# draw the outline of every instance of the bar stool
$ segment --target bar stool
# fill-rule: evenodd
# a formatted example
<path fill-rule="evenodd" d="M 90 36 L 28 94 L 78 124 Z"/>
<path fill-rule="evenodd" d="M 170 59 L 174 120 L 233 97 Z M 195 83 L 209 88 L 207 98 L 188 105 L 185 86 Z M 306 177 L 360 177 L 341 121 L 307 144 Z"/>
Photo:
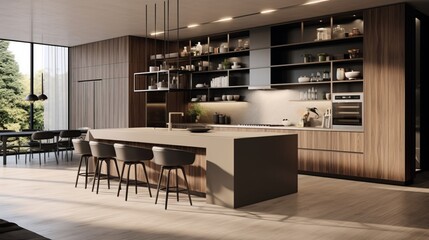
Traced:
<path fill-rule="evenodd" d="M 124 175 L 124 170 L 126 165 L 128 166 L 125 201 L 127 201 L 128 194 L 129 180 L 130 170 L 132 165 L 134 166 L 135 178 L 135 192 L 137 195 L 137 165 L 141 163 L 146 179 L 147 186 L 149 193 L 150 197 L 152 197 L 150 186 L 146 169 L 144 161 L 152 160 L 153 156 L 152 150 L 144 148 L 137 147 L 121 144 L 115 143 L 114 146 L 116 154 L 116 159 L 123 160 L 123 164 L 122 168 L 119 182 L 119 186 L 117 194 L 118 198 L 120 193 L 122 180 Z"/>
<path fill-rule="evenodd" d="M 160 147 L 152 147 L 154 158 L 154 163 L 161 166 L 161 171 L 158 182 L 157 189 L 155 204 L 157 204 L 158 197 L 161 183 L 164 171 L 166 169 L 168 170 L 167 179 L 167 184 L 165 188 L 166 194 L 165 209 L 167 209 L 168 197 L 169 192 L 170 188 L 169 184 L 170 178 L 170 173 L 172 169 L 176 169 L 176 186 L 175 188 L 177 197 L 177 201 L 179 201 L 179 191 L 183 191 L 178 189 L 178 176 L 177 169 L 181 170 L 183 174 L 187 192 L 189 199 L 191 207 L 192 203 L 188 184 L 185 172 L 183 166 L 187 165 L 191 165 L 195 160 L 195 153 L 185 151 L 176 149 Z"/>
<path fill-rule="evenodd" d="M 90 141 L 89 143 L 91 150 L 92 156 L 96 158 L 97 159 L 92 190 L 94 192 L 95 182 L 97 179 L 97 189 L 96 193 L 98 194 L 101 175 L 101 171 L 103 163 L 104 162 L 106 163 L 107 171 L 107 175 L 108 189 L 110 189 L 110 162 L 113 161 L 116 167 L 117 173 L 120 177 L 119 170 L 115 156 L 115 151 L 113 145 L 109 144 L 101 143 L 93 141 Z"/>
<path fill-rule="evenodd" d="M 85 141 L 81 139 L 72 139 L 72 143 L 74 148 L 75 153 L 81 155 L 81 156 L 79 164 L 78 171 L 76 179 L 75 187 L 77 187 L 78 181 L 80 176 L 84 176 L 85 178 L 85 189 L 87 189 L 88 175 L 94 176 L 94 172 L 89 173 L 88 170 L 88 161 L 90 157 L 92 157 L 90 146 L 88 141 Z M 81 172 L 81 168 L 83 159 L 85 162 L 85 172 Z"/>

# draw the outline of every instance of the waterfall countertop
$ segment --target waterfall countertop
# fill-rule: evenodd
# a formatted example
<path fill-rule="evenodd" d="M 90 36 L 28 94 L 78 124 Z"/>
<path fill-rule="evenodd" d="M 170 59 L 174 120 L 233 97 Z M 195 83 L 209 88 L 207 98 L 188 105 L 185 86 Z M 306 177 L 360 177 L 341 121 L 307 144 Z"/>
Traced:
<path fill-rule="evenodd" d="M 206 202 L 233 208 L 239 207 L 297 192 L 297 134 L 270 133 L 264 132 L 244 132 L 210 131 L 206 133 L 192 133 L 183 129 L 174 129 L 170 132 L 165 128 L 117 128 L 115 129 L 93 129 L 88 131 L 87 140 L 105 140 L 121 142 L 130 142 L 192 147 L 199 148 L 205 148 L 207 165 L 206 172 Z"/>

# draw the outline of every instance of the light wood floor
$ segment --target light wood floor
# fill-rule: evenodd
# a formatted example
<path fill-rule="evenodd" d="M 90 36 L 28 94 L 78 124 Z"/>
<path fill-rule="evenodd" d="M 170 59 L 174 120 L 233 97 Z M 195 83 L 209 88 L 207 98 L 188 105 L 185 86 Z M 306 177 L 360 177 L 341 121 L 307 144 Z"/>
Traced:
<path fill-rule="evenodd" d="M 161 195 L 159 204 L 154 206 L 154 198 L 149 198 L 146 188 L 140 188 L 137 196 L 132 190 L 126 203 L 123 194 L 116 198 L 117 181 L 109 191 L 104 183 L 101 187 L 101 192 L 97 195 L 89 189 L 84 189 L 82 183 L 76 189 L 74 185 L 77 161 L 70 162 L 60 161 L 58 167 L 52 159 L 40 167 L 35 159 L 31 164 L 15 164 L 14 159 L 10 158 L 7 166 L 0 166 L 0 218 L 17 223 L 23 227 L 52 239 L 178 239 L 200 239 L 204 240 L 221 239 L 297 239 L 301 240 L 318 239 L 429 239 L 429 177 L 421 175 L 418 185 L 407 187 L 386 185 L 299 175 L 299 193 L 234 210 L 206 204 L 204 199 L 193 196 L 194 206 L 190 206 L 184 194 L 178 204 L 172 196 L 169 202 L 169 208 L 166 212 L 163 207 L 165 194 Z"/>

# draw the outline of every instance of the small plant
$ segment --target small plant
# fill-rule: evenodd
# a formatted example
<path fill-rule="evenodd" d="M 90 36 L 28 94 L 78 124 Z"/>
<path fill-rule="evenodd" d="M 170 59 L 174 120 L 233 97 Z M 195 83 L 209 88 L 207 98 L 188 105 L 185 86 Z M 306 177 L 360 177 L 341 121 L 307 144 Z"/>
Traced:
<path fill-rule="evenodd" d="M 224 59 L 224 61 L 222 63 L 224 69 L 229 69 L 231 64 L 228 60 L 229 59 Z"/>
<path fill-rule="evenodd" d="M 188 113 L 194 120 L 195 118 L 195 122 L 198 122 L 199 118 L 204 115 L 206 114 L 206 112 L 204 108 L 199 104 L 197 103 L 193 103 L 195 104 L 191 104 L 188 109 Z"/>

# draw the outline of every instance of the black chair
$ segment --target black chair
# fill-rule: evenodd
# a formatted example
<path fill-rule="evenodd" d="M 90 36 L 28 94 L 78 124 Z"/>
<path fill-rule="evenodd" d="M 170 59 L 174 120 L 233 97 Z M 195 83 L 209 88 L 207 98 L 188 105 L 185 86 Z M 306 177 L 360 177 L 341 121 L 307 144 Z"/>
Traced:
<path fill-rule="evenodd" d="M 54 132 L 48 131 L 40 131 L 32 134 L 31 139 L 38 142 L 39 143 L 35 146 L 30 147 L 31 151 L 33 152 L 37 151 L 39 154 L 39 163 L 41 166 L 41 157 L 40 153 L 43 152 L 44 154 L 44 161 L 46 164 L 46 151 L 50 151 L 54 152 L 55 158 L 58 165 L 58 157 L 57 152 L 58 152 L 57 148 L 57 144 L 55 141 L 55 136 Z"/>
<path fill-rule="evenodd" d="M 60 132 L 58 142 L 58 151 L 63 151 L 62 154 L 62 158 L 64 150 L 66 155 L 66 159 L 68 162 L 68 153 L 70 150 L 71 158 L 72 161 L 73 157 L 73 146 L 72 139 L 79 138 L 81 135 L 81 131 L 77 130 L 64 130 Z"/>
<path fill-rule="evenodd" d="M 118 197 L 121 189 L 121 183 L 124 176 L 124 171 L 126 164 L 128 167 L 126 186 L 126 190 L 125 201 L 127 201 L 128 194 L 129 180 L 130 170 L 132 165 L 134 165 L 135 181 L 135 191 L 137 195 L 137 184 L 138 186 L 137 177 L 137 165 L 141 163 L 146 179 L 146 181 L 150 197 L 152 197 L 150 186 L 146 169 L 144 161 L 148 161 L 153 158 L 153 154 L 151 149 L 142 148 L 138 147 L 121 144 L 114 144 L 116 154 L 116 158 L 123 161 L 122 171 L 121 172 L 117 195 Z"/>
<path fill-rule="evenodd" d="M 31 154 L 31 158 L 29 158 L 30 163 L 32 158 L 33 158 L 33 154 L 32 147 L 37 147 L 39 143 L 38 141 L 33 141 L 30 136 L 27 137 L 23 137 L 28 140 L 24 142 L 21 142 L 21 149 L 25 149 L 24 153 L 25 155 L 25 163 L 27 163 L 27 154 L 28 152 Z M 39 130 L 33 129 L 23 129 L 20 131 L 25 132 L 37 131 Z"/>
<path fill-rule="evenodd" d="M 11 153 L 15 155 L 16 165 L 18 162 L 18 160 L 21 146 L 19 140 L 19 138 L 15 137 L 8 137 L 6 141 L 6 153 Z M 3 148 L 1 147 L 3 143 L 0 138 L 0 153 L 3 154 Z M 15 132 L 12 130 L 0 130 L 0 132 Z"/>
<path fill-rule="evenodd" d="M 102 165 L 104 161 L 106 164 L 107 170 L 107 174 L 108 189 L 110 189 L 110 178 L 111 180 L 110 171 L 110 162 L 113 161 L 116 167 L 118 177 L 120 176 L 119 169 L 117 163 L 115 151 L 113 145 L 109 144 L 96 142 L 94 141 L 90 141 L 89 144 L 90 144 L 91 152 L 92 156 L 96 158 L 96 166 L 93 184 L 92 189 L 92 191 L 94 191 L 95 183 L 97 179 L 97 189 L 96 193 L 98 194 L 99 189 L 99 185 L 101 177 L 101 176 Z"/>
<path fill-rule="evenodd" d="M 165 209 L 167 209 L 168 197 L 169 192 L 170 188 L 169 184 L 170 180 L 170 174 L 171 170 L 176 169 L 176 187 L 175 187 L 177 197 L 177 201 L 179 201 L 179 192 L 184 190 L 179 190 L 177 169 L 180 169 L 182 171 L 186 188 L 189 199 L 191 207 L 192 203 L 188 184 L 185 172 L 183 166 L 187 165 L 191 165 L 195 160 L 195 153 L 185 151 L 176 149 L 160 147 L 153 147 L 152 149 L 154 156 L 154 163 L 161 166 L 161 171 L 158 182 L 155 204 L 157 204 L 158 197 L 161 183 L 164 171 L 166 169 L 168 170 L 166 188 L 165 186 L 166 194 Z"/>
<path fill-rule="evenodd" d="M 77 187 L 78 181 L 80 176 L 84 176 L 85 178 L 85 189 L 87 188 L 88 176 L 92 175 L 93 177 L 94 173 L 95 172 L 89 173 L 88 170 L 88 164 L 89 158 L 93 157 L 92 156 L 90 146 L 88 141 L 85 141 L 81 139 L 72 139 L 73 147 L 74 145 L 74 150 L 76 154 L 80 154 L 81 156 L 79 164 L 78 171 L 76 179 L 75 187 Z M 81 168 L 83 160 L 85 161 L 85 172 L 81 172 Z"/>

